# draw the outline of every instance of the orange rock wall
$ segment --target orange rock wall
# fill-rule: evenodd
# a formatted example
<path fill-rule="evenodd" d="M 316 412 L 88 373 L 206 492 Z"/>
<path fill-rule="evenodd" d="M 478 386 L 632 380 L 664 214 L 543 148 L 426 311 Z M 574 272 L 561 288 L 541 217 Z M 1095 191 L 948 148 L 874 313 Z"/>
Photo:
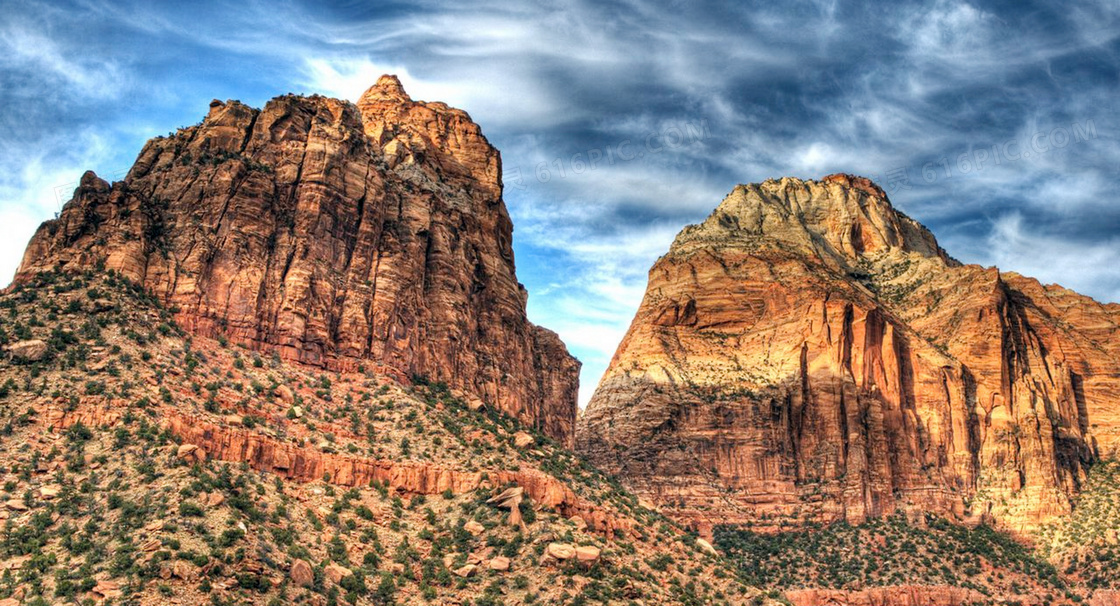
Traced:
<path fill-rule="evenodd" d="M 1067 510 L 1089 463 L 1120 445 L 1120 355 L 1117 306 L 1105 306 L 1071 292 L 993 269 L 962 265 L 947 255 L 925 228 L 893 209 L 880 189 L 866 180 L 840 175 L 819 182 L 788 179 L 738 187 L 703 224 L 687 227 L 651 270 L 646 294 L 631 326 L 580 421 L 576 448 L 676 517 L 709 532 L 717 523 L 750 524 L 772 529 L 808 521 L 861 520 L 898 511 L 932 511 L 964 520 L 994 519 L 1014 530 L 1028 530 Z"/>

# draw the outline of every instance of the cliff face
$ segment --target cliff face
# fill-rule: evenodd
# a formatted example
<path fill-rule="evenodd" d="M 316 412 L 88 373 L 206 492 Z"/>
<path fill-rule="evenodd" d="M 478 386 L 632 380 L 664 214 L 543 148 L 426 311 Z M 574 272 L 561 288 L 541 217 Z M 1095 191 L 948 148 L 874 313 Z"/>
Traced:
<path fill-rule="evenodd" d="M 530 323 L 525 315 L 526 293 L 515 278 L 511 223 L 502 199 L 501 159 L 466 113 L 441 104 L 411 101 L 395 77 L 385 75 L 356 104 L 322 97 L 278 96 L 259 111 L 235 101 L 213 103 L 203 122 L 147 143 L 125 180 L 111 185 L 88 172 L 58 219 L 44 223 L 31 241 L 17 275 L 17 283 L 42 270 L 105 267 L 138 282 L 178 310 L 176 319 L 191 331 L 277 352 L 284 359 L 336 369 L 354 368 L 364 359 L 405 373 L 427 375 L 462 389 L 568 443 L 574 430 L 579 365 L 555 334 Z"/>
<path fill-rule="evenodd" d="M 987 515 L 1014 529 L 1025 530 L 1066 511 L 1089 462 L 1120 447 L 1120 308 L 1017 275 L 961 264 L 945 254 L 927 229 L 893 209 L 881 189 L 864 179 L 835 174 L 819 182 L 790 179 L 737 187 L 704 223 L 686 228 L 651 270 L 644 301 L 579 424 L 576 448 L 679 518 L 706 530 L 719 523 L 751 523 L 764 527 L 844 519 L 854 522 L 900 510 L 931 511 L 973 521 Z"/>

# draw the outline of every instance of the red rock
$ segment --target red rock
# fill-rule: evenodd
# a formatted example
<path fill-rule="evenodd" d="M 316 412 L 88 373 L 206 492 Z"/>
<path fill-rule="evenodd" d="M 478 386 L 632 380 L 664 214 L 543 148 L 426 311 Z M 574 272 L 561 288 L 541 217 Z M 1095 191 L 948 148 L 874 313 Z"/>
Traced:
<path fill-rule="evenodd" d="M 484 475 L 492 482 L 501 485 L 513 484 L 523 488 L 525 494 L 537 505 L 555 510 L 565 517 L 579 516 L 594 531 L 608 534 L 632 529 L 632 522 L 579 497 L 565 484 L 551 475 L 537 469 L 472 471 L 417 461 L 387 461 L 323 452 L 260 434 L 243 427 L 231 427 L 214 423 L 197 416 L 168 411 L 163 420 L 163 425 L 184 443 L 194 445 L 214 459 L 246 463 L 257 470 L 273 472 L 287 479 L 308 482 L 318 481 L 329 475 L 331 483 L 348 487 L 368 486 L 373 482 L 385 483 L 400 494 L 423 495 L 439 494 L 447 490 L 460 494 L 477 490 L 485 486 Z M 97 425 L 98 419 L 115 422 L 120 417 L 105 417 L 80 410 L 52 416 L 54 426 L 65 428 L 80 420 L 88 425 Z"/>
<path fill-rule="evenodd" d="M 791 590 L 783 593 L 793 606 L 818 606 L 828 604 L 842 604 L 848 606 L 965 606 L 987 602 L 991 599 L 975 590 L 949 586 L 892 586 L 888 587 L 876 587 L 855 591 L 816 589 Z"/>
<path fill-rule="evenodd" d="M 508 572 L 511 566 L 511 562 L 510 558 L 503 556 L 497 556 L 488 561 L 488 569 L 499 572 Z"/>
<path fill-rule="evenodd" d="M 466 113 L 443 104 L 411 101 L 394 77 L 384 76 L 355 104 L 319 96 L 274 98 L 260 111 L 234 101 L 213 106 L 202 123 L 148 142 L 124 181 L 114 186 L 88 172 L 58 218 L 44 223 L 29 244 L 15 282 L 49 269 L 84 270 L 104 263 L 180 310 L 176 320 L 190 332 L 274 352 L 284 359 L 343 371 L 369 359 L 406 375 L 423 375 L 446 382 L 570 445 L 574 430 L 579 366 L 556 335 L 527 321 L 527 294 L 515 278 L 511 220 L 502 201 L 501 158 Z"/>
<path fill-rule="evenodd" d="M 546 548 L 545 555 L 556 560 L 567 560 L 577 556 L 577 552 L 575 547 L 567 543 L 558 543 L 554 542 L 549 544 Z"/>
<path fill-rule="evenodd" d="M 334 563 L 329 563 L 324 568 L 324 576 L 330 581 L 335 584 L 339 584 L 344 578 L 353 574 L 353 573 L 350 569 Z"/>
<path fill-rule="evenodd" d="M 289 573 L 289 577 L 292 583 L 299 587 L 307 587 L 311 586 L 314 580 L 314 573 L 310 564 L 306 560 L 298 559 L 292 562 Z"/>
<path fill-rule="evenodd" d="M 574 551 L 576 559 L 581 563 L 590 564 L 598 561 L 601 554 L 600 548 L 593 546 L 577 546 Z"/>
<path fill-rule="evenodd" d="M 1070 501 L 1090 462 L 1120 444 L 1120 306 L 1100 304 L 1070 291 L 993 269 L 963 265 L 949 257 L 926 228 L 892 208 L 883 191 L 868 180 L 839 174 L 819 182 L 787 179 L 737 187 L 701 225 L 687 227 L 652 269 L 644 301 L 580 421 L 577 449 L 677 519 L 708 532 L 714 524 L 860 520 L 897 511 L 932 512 L 962 520 L 985 516 L 1010 529 L 1027 531 L 1070 510 Z"/>

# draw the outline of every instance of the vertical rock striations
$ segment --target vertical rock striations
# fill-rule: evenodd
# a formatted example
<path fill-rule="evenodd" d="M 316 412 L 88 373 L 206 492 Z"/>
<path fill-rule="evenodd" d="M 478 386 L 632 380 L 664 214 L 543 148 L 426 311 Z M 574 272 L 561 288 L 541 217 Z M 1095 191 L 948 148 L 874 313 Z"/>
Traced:
<path fill-rule="evenodd" d="M 111 185 L 88 172 L 59 217 L 42 225 L 30 243 L 17 275 L 17 282 L 43 270 L 102 267 L 122 273 L 176 308 L 182 325 L 201 335 L 227 335 L 231 340 L 275 352 L 284 359 L 331 368 L 354 367 L 364 359 L 403 372 L 447 381 L 567 443 L 574 430 L 579 365 L 555 334 L 529 323 L 525 310 L 527 294 L 515 278 L 511 223 L 502 199 L 501 158 L 466 113 L 443 104 L 412 101 L 394 76 L 383 76 L 356 104 L 318 96 L 274 98 L 261 111 L 234 101 L 214 101 L 202 123 L 148 142 L 125 180 Z"/>
<path fill-rule="evenodd" d="M 641 307 L 580 422 L 576 448 L 681 519 L 705 529 L 720 523 L 749 523 L 766 527 L 810 521 L 859 520 L 900 510 L 933 511 L 960 518 L 991 516 L 1010 528 L 1025 530 L 1069 509 L 1069 501 L 1093 458 L 1120 447 L 1120 308 L 1012 274 L 961 264 L 944 253 L 929 230 L 892 208 L 883 191 L 866 179 L 837 174 L 818 182 L 787 179 L 737 187 L 703 224 L 687 227 L 653 268 Z"/>

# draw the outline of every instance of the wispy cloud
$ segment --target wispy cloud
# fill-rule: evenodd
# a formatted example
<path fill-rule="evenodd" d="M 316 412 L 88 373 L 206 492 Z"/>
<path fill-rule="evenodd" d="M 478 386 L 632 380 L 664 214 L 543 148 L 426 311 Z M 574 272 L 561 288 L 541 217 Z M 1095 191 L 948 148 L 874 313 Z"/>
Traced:
<path fill-rule="evenodd" d="M 397 73 L 413 97 L 447 102 L 468 111 L 503 153 L 520 279 L 530 288 L 530 316 L 557 331 L 585 361 L 583 399 L 587 399 L 641 298 L 649 267 L 685 223 L 701 220 L 735 184 L 790 174 L 809 178 L 840 170 L 878 176 L 898 206 L 930 225 L 955 256 L 1064 283 L 1105 301 L 1120 299 L 1115 269 L 1120 215 L 1114 192 L 1120 169 L 1116 99 L 1120 98 L 1120 9 L 1112 0 L 1089 0 L 1064 7 L 1040 1 L 948 0 L 883 4 L 826 0 L 736 4 L 560 0 L 541 4 L 488 0 L 468 6 L 443 0 L 409 3 L 321 5 L 298 1 L 189 4 L 89 1 L 38 3 L 31 0 L 0 15 L 0 134 L 0 219 L 24 242 L 36 221 L 51 216 L 54 186 L 76 180 L 83 168 L 111 170 L 132 160 L 144 137 L 198 120 L 211 96 L 259 103 L 282 92 L 317 92 L 355 100 L 383 72 Z M 957 163 L 998 146 L 1089 121 L 1096 127 L 1094 139 L 965 171 Z M 677 124 L 703 122 L 711 135 L 678 147 L 576 171 L 572 160 L 628 142 L 640 151 L 645 137 Z M 21 242 L 0 250 L 0 273 L 17 264 Z M 1053 263 L 1036 261 L 1041 248 L 1055 254 Z"/>
<path fill-rule="evenodd" d="M 995 219 L 992 223 L 993 229 L 985 240 L 988 263 L 1003 268 L 1013 269 L 1019 273 L 1037 278 L 1044 283 L 1059 284 L 1080 292 L 1096 292 L 1104 301 L 1120 301 L 1120 265 L 1117 261 L 1117 255 L 1120 250 L 1120 235 L 1092 243 L 1077 242 L 1049 233 L 1045 230 L 1028 222 L 1020 213 L 1012 212 Z M 1084 271 L 1087 266 L 1095 269 L 1091 274 Z"/>

